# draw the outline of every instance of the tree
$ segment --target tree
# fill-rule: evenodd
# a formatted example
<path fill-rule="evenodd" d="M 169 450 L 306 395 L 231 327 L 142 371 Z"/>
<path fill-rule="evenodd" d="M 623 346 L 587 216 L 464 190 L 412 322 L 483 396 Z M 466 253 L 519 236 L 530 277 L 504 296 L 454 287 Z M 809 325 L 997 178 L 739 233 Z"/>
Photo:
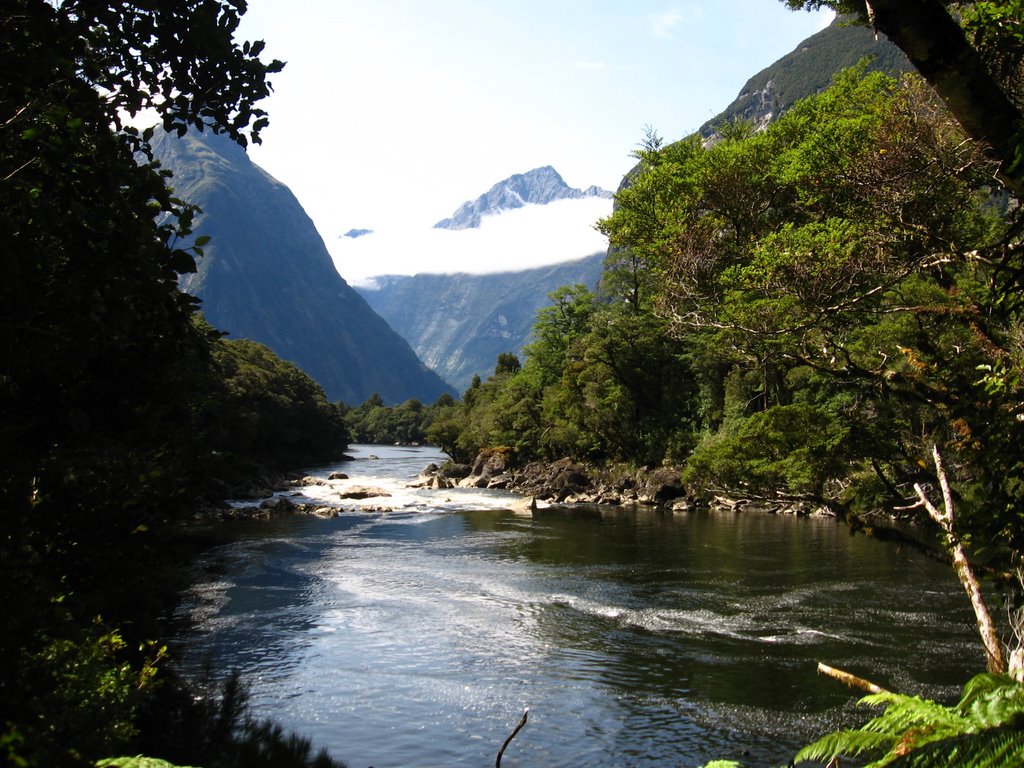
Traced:
<path fill-rule="evenodd" d="M 349 441 L 348 429 L 339 407 L 328 402 L 320 386 L 294 364 L 280 359 L 267 346 L 245 339 L 218 339 L 213 348 L 216 385 L 211 392 L 203 419 L 209 434 L 209 458 L 217 480 L 244 482 L 260 472 L 285 470 L 293 467 L 330 462 L 342 455 Z"/>
<path fill-rule="evenodd" d="M 642 166 L 632 183 L 638 196 L 649 183 L 664 188 L 666 166 L 686 184 L 686 193 L 639 242 L 636 228 L 608 227 L 615 245 L 646 248 L 662 289 L 655 306 L 681 341 L 726 357 L 734 366 L 724 386 L 734 409 L 702 442 L 687 468 L 691 479 L 732 487 L 745 495 L 805 494 L 853 516 L 858 508 L 916 506 L 915 484 L 937 488 L 940 479 L 928 469 L 933 445 L 940 445 L 957 499 L 959 536 L 987 549 L 990 563 L 1009 568 L 1024 545 L 1024 520 L 1019 512 L 1024 487 L 1022 358 L 1020 302 L 1006 301 L 998 254 L 1017 249 L 1020 214 L 991 193 L 992 165 L 920 83 L 844 73 L 829 91 L 800 103 L 761 133 L 737 132 L 707 148 L 688 148 L 669 160 Z M 714 372 L 716 365 L 697 364 L 697 370 Z"/>
<path fill-rule="evenodd" d="M 497 358 L 495 370 L 495 376 L 499 376 L 507 374 L 516 374 L 521 368 L 521 364 L 517 356 L 511 353 L 500 353 Z"/>
<path fill-rule="evenodd" d="M 789 7 L 816 9 L 826 5 L 842 13 L 854 13 L 899 46 L 922 75 L 936 91 L 970 136 L 987 148 L 998 164 L 1000 177 L 1009 189 L 1019 196 L 1024 195 L 1024 116 L 1016 86 L 1024 50 L 1021 45 L 1024 35 L 1022 9 L 1018 0 L 1003 2 L 955 3 L 930 0 L 784 0 Z M 981 50 L 972 46 L 950 10 L 964 7 L 962 18 Z M 1008 83 L 997 78 L 998 72 L 1013 74 Z"/>
<path fill-rule="evenodd" d="M 172 195 L 165 172 L 147 159 L 149 134 L 124 125 L 124 117 L 155 108 L 166 129 L 222 131 L 241 143 L 258 140 L 267 118 L 255 104 L 269 92 L 268 76 L 282 65 L 260 62 L 262 43 L 237 45 L 233 39 L 245 3 L 240 0 L 163 0 L 139 5 L 88 0 L 11 0 L 0 8 L 0 298 L 0 561 L 3 571 L 4 627 L 0 634 L 1 740 L 16 747 L 10 757 L 49 766 L 92 757 L 65 738 L 76 724 L 25 711 L 12 690 L 48 699 L 55 691 L 81 688 L 80 671 L 110 663 L 109 675 L 98 671 L 93 678 L 123 690 L 124 679 L 141 672 L 147 663 L 138 652 L 163 586 L 157 580 L 160 544 L 151 534 L 164 520 L 177 515 L 207 469 L 207 427 L 200 416 L 214 384 L 213 333 L 192 321 L 197 303 L 177 290 L 178 275 L 192 269 L 203 242 L 186 251 L 177 245 L 189 234 L 194 210 Z M 106 749 L 131 738 L 131 708 L 109 713 L 92 741 Z M 92 623 L 97 614 L 114 626 L 130 618 L 123 645 L 91 651 L 112 634 L 108 625 Z M 62 648 L 61 654 L 32 654 L 43 648 Z M 132 675 L 117 675 L 123 664 L 132 664 Z"/>

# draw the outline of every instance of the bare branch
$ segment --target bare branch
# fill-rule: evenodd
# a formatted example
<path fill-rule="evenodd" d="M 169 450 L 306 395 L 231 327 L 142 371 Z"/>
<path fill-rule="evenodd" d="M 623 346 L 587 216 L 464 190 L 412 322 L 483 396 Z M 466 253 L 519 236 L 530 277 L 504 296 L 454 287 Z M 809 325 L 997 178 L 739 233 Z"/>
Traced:
<path fill-rule="evenodd" d="M 502 745 L 496 757 L 495 768 L 500 768 L 502 756 L 509 744 L 522 728 L 526 725 L 529 711 L 529 707 L 525 707 L 524 711 L 521 719 L 517 725 Z"/>
<path fill-rule="evenodd" d="M 819 662 L 817 666 L 817 671 L 821 674 L 831 677 L 853 688 L 859 689 L 871 694 L 888 693 L 887 690 L 865 679 L 844 671 Z"/>
<path fill-rule="evenodd" d="M 943 529 L 946 547 L 952 557 L 954 569 L 969 598 L 976 617 L 976 625 L 988 658 L 988 668 L 989 672 L 1006 674 L 1007 664 L 1000 638 L 984 598 L 981 587 L 967 556 L 966 550 L 954 529 L 955 513 L 951 489 L 938 447 L 933 446 L 933 459 L 943 498 L 944 508 L 941 512 L 931 501 L 920 484 L 915 484 L 914 488 L 920 501 L 931 517 Z"/>

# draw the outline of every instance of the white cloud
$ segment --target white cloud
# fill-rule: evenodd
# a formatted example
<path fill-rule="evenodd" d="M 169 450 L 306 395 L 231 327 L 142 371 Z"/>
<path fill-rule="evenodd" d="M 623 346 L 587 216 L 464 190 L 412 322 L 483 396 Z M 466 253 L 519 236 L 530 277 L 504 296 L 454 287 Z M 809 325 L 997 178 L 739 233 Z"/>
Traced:
<path fill-rule="evenodd" d="M 597 198 L 558 201 L 542 206 L 528 206 L 485 218 L 479 228 L 462 230 L 434 229 L 430 227 L 381 230 L 360 238 L 337 238 L 327 243 L 339 273 L 351 284 L 366 285 L 371 277 L 386 274 L 443 273 L 463 272 L 479 274 L 532 268 L 581 258 L 607 249 L 607 239 L 592 227 L 598 219 L 611 213 L 613 201 Z"/>
<path fill-rule="evenodd" d="M 677 10 L 672 10 L 661 14 L 653 15 L 648 17 L 653 33 L 657 37 L 666 38 L 671 36 L 673 30 L 684 18 L 682 13 Z"/>
<path fill-rule="evenodd" d="M 687 6 L 683 8 L 677 7 L 658 14 L 651 14 L 646 17 L 652 33 L 655 37 L 668 39 L 675 36 L 680 27 L 687 24 L 692 24 L 704 20 L 704 14 L 701 8 L 694 6 Z"/>

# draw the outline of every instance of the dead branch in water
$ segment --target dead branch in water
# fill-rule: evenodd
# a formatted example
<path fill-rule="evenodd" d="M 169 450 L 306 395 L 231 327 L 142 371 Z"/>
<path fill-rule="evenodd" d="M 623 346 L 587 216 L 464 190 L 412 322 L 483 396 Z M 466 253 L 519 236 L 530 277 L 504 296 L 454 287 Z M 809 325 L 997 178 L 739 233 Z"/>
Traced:
<path fill-rule="evenodd" d="M 500 768 L 502 756 L 505 750 L 509 744 L 522 728 L 526 725 L 529 711 L 529 707 L 525 707 L 521 720 L 504 742 L 496 756 L 495 768 Z"/>
<path fill-rule="evenodd" d="M 879 686 L 865 679 L 844 671 L 819 662 L 817 668 L 819 673 L 826 675 L 842 682 L 848 686 L 862 690 L 872 694 L 887 693 L 887 691 Z"/>

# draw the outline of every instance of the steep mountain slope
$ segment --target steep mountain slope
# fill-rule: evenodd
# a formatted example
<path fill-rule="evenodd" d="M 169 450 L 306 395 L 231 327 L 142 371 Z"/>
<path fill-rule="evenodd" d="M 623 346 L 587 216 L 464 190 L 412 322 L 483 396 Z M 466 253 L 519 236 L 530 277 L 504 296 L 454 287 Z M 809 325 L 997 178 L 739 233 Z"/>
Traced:
<path fill-rule="evenodd" d="M 376 392 L 387 402 L 399 402 L 415 397 L 429 403 L 451 388 L 418 360 L 408 344 L 374 313 L 361 296 L 339 276 L 314 225 L 289 189 L 250 161 L 244 150 L 224 138 L 206 133 L 179 138 L 163 135 L 154 141 L 155 154 L 175 173 L 172 183 L 179 197 L 199 205 L 204 211 L 196 220 L 195 234 L 212 236 L 196 273 L 184 278 L 182 288 L 203 300 L 202 308 L 210 323 L 234 336 L 263 342 L 281 357 L 297 364 L 320 383 L 330 399 L 357 404 Z"/>
<path fill-rule="evenodd" d="M 533 204 L 543 205 L 557 200 L 590 197 L 611 198 L 613 194 L 594 185 L 584 190 L 569 187 L 553 167 L 544 166 L 521 174 L 516 174 L 494 185 L 490 190 L 474 200 L 463 203 L 452 216 L 436 223 L 434 228 L 455 230 L 479 227 L 482 217 Z"/>
<path fill-rule="evenodd" d="M 823 90 L 829 86 L 835 74 L 867 57 L 869 71 L 879 70 L 892 74 L 913 71 L 913 67 L 900 50 L 882 35 L 876 41 L 874 31 L 865 27 L 852 25 L 844 18 L 838 17 L 830 26 L 803 41 L 791 52 L 750 78 L 734 101 L 720 114 L 701 127 L 699 132 L 706 138 L 713 136 L 720 125 L 738 120 L 746 120 L 761 128 L 798 100 Z"/>
<path fill-rule="evenodd" d="M 388 276 L 376 278 L 377 288 L 357 288 L 372 308 L 388 321 L 394 329 L 406 339 L 424 362 L 460 391 L 467 389 L 475 373 L 485 378 L 493 372 L 497 356 L 505 351 L 520 354 L 530 335 L 537 311 L 549 303 L 548 294 L 561 286 L 581 283 L 593 289 L 601 274 L 605 254 L 597 254 L 584 259 L 552 266 L 514 272 L 480 275 L 459 274 L 447 275 Z"/>

